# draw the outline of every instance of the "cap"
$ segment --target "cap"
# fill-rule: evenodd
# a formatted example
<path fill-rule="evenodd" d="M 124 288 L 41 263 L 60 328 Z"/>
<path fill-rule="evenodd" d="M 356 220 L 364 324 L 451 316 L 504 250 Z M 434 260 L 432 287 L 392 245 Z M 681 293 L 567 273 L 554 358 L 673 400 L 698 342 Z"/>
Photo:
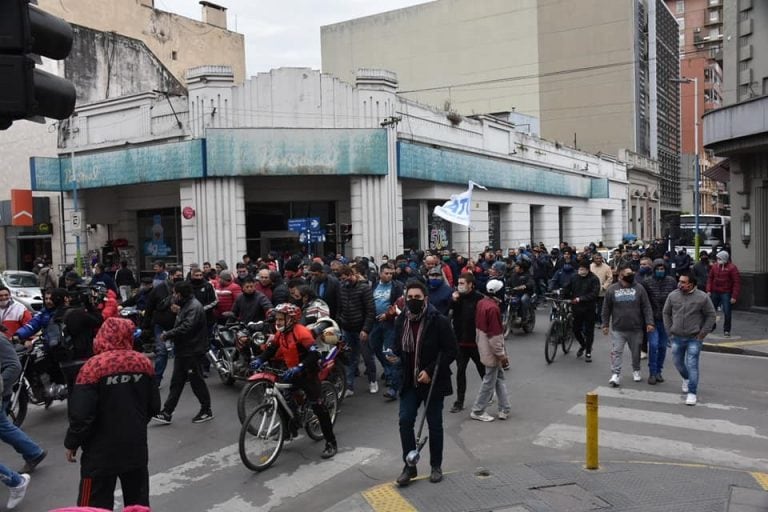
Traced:
<path fill-rule="evenodd" d="M 286 262 L 284 266 L 284 270 L 287 271 L 297 272 L 301 264 L 300 260 L 296 258 L 294 258 Z"/>
<path fill-rule="evenodd" d="M 432 276 L 436 275 L 438 276 L 442 276 L 442 270 L 437 267 L 432 267 L 428 272 L 428 276 Z"/>
<path fill-rule="evenodd" d="M 492 266 L 493 269 L 497 272 L 502 274 L 506 273 L 507 267 L 505 263 L 500 261 L 496 261 Z"/>
<path fill-rule="evenodd" d="M 487 293 L 494 294 L 498 293 L 502 289 L 504 285 L 501 280 L 492 279 L 488 281 L 486 285 L 486 289 Z"/>

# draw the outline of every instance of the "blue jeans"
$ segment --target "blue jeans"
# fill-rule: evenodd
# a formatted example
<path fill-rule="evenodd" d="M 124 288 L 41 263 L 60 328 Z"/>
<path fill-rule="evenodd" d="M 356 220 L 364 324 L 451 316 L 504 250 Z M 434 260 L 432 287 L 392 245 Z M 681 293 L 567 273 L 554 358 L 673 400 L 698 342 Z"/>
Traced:
<path fill-rule="evenodd" d="M 427 399 L 425 394 L 422 398 L 415 388 L 409 387 L 400 394 L 399 425 L 403 462 L 409 452 L 416 449 L 416 441 L 414 428 L 419 406 Z M 427 407 L 426 416 L 429 435 L 430 463 L 431 467 L 441 467 L 443 455 L 443 419 L 442 414 L 444 397 L 433 395 Z"/>
<path fill-rule="evenodd" d="M 648 354 L 649 375 L 661 375 L 662 373 L 667 347 L 669 340 L 662 320 L 655 320 L 655 330 L 647 335 L 649 351 Z"/>
<path fill-rule="evenodd" d="M 350 361 L 346 368 L 347 389 L 354 391 L 355 374 L 358 366 L 359 357 L 362 353 L 368 376 L 369 382 L 376 382 L 376 368 L 373 356 L 370 350 L 362 350 L 362 343 L 359 337 L 359 332 L 344 330 L 343 333 L 344 339 L 350 349 Z"/>
<path fill-rule="evenodd" d="M 731 293 L 720 293 L 712 292 L 710 296 L 715 310 L 719 307 L 721 307 L 724 318 L 724 324 L 723 328 L 724 332 L 731 332 L 731 316 L 732 314 Z"/>
<path fill-rule="evenodd" d="M 4 465 L 0 464 L 0 479 L 6 486 L 11 487 L 16 487 L 21 484 L 22 481 L 20 475 L 14 471 L 10 470 L 9 468 Z"/>
<path fill-rule="evenodd" d="M 157 386 L 161 383 L 165 369 L 166 369 L 168 360 L 168 352 L 166 346 L 165 341 L 161 340 L 160 336 L 164 330 L 158 326 L 154 326 L 155 346 L 155 359 L 154 363 L 155 379 Z"/>
<path fill-rule="evenodd" d="M 390 322 L 377 322 L 374 326 L 369 336 L 368 342 L 371 349 L 383 367 L 388 387 L 394 390 L 398 390 L 400 386 L 400 363 L 390 363 L 383 354 L 383 351 L 394 346 L 395 326 Z"/>
<path fill-rule="evenodd" d="M 697 394 L 698 383 L 699 379 L 699 357 L 702 346 L 702 341 L 695 338 L 686 338 L 675 336 L 671 336 L 674 365 L 683 379 L 688 380 L 688 393 Z"/>
<path fill-rule="evenodd" d="M 0 413 L 0 440 L 9 445 L 27 461 L 33 460 L 41 455 L 43 451 L 28 435 L 12 423 L 6 414 L 9 404 L 9 399 L 4 399 L 2 409 Z"/>

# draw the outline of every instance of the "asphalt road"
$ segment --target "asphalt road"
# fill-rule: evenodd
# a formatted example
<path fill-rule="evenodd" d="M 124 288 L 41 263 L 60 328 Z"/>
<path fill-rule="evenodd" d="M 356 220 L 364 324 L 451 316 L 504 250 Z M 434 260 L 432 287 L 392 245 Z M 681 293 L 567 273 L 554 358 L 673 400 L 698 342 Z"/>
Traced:
<path fill-rule="evenodd" d="M 712 353 L 702 353 L 699 406 L 685 407 L 680 390 L 680 379 L 667 357 L 666 382 L 655 386 L 631 381 L 631 373 L 625 369 L 621 389 L 607 388 L 610 371 L 608 360 L 609 340 L 597 331 L 592 364 L 560 352 L 552 366 L 544 361 L 543 335 L 547 317 L 541 310 L 536 331 L 529 335 L 516 334 L 507 340 L 512 367 L 507 376 L 512 408 L 510 420 L 485 423 L 469 420 L 469 411 L 457 414 L 445 413 L 446 440 L 444 472 L 508 463 L 584 460 L 584 394 L 596 390 L 600 396 L 601 460 L 683 461 L 768 472 L 768 383 L 765 378 L 766 358 Z M 397 422 L 397 403 L 386 403 L 380 396 L 367 394 L 361 380 L 358 395 L 344 401 L 335 427 L 341 450 L 335 459 L 323 462 L 319 456 L 323 446 L 304 436 L 288 444 L 274 466 L 261 474 L 251 472 L 241 464 L 237 450 L 238 423 L 235 407 L 239 387 L 225 388 L 213 375 L 209 380 L 216 420 L 198 425 L 190 423 L 199 406 L 187 387 L 170 426 L 149 426 L 152 509 L 163 511 L 271 511 L 324 510 L 356 492 L 395 479 L 401 468 Z M 20 510 L 44 511 L 76 502 L 79 466 L 66 463 L 62 443 L 66 426 L 66 412 L 63 403 L 47 410 L 33 407 L 23 428 L 50 452 L 46 460 L 34 474 L 28 496 Z M 2 463 L 18 469 L 22 461 L 7 445 L 2 445 Z M 480 379 L 470 366 L 468 399 L 474 398 Z M 425 452 L 422 465 L 427 469 L 428 456 Z M 167 387 L 160 392 L 165 399 Z"/>

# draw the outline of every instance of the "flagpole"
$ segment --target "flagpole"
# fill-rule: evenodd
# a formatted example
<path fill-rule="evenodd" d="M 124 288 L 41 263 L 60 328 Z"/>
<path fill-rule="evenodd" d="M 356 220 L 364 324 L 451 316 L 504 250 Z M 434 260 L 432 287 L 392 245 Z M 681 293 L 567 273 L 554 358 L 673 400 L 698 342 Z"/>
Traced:
<path fill-rule="evenodd" d="M 471 231 L 469 226 L 467 226 L 468 244 L 468 251 L 467 258 L 470 259 L 472 258 L 471 249 Z"/>

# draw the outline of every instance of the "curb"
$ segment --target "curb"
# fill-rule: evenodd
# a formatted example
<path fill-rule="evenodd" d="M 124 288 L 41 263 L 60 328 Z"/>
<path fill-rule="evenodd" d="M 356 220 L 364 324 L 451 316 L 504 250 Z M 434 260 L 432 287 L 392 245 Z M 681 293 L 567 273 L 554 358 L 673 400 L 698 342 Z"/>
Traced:
<path fill-rule="evenodd" d="M 762 357 L 768 357 L 768 352 L 753 350 L 740 347 L 728 346 L 723 346 L 716 343 L 703 343 L 702 350 L 706 352 L 722 353 L 726 354 L 743 355 Z"/>

